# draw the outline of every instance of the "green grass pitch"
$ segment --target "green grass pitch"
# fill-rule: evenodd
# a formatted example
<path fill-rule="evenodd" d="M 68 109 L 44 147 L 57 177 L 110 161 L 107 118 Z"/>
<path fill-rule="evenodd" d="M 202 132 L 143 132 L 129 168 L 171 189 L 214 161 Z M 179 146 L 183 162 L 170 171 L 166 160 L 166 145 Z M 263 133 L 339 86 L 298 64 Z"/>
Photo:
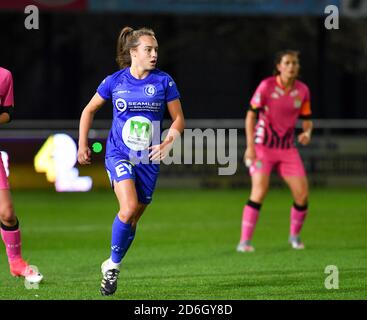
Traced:
<path fill-rule="evenodd" d="M 24 257 L 39 268 L 44 275 L 44 281 L 38 289 L 27 290 L 22 279 L 10 277 L 3 245 L 0 257 L 0 299 L 125 299 L 129 300 L 150 299 L 158 300 L 169 299 L 218 299 L 222 300 L 243 299 L 367 299 L 367 230 L 366 189 L 311 189 L 309 215 L 302 235 L 307 249 L 303 251 L 291 250 L 287 242 L 289 226 L 289 213 L 292 200 L 287 189 L 271 189 L 264 204 L 254 237 L 255 253 L 237 253 L 235 250 L 239 237 L 242 208 L 248 196 L 248 190 L 171 190 L 157 189 L 153 202 L 142 218 L 138 227 L 136 239 L 124 260 L 120 276 L 118 290 L 114 297 L 101 297 L 99 291 L 101 262 L 109 256 L 109 248 L 111 224 L 117 211 L 117 201 L 110 190 L 79 194 L 58 194 L 52 191 L 12 191 L 15 207 L 21 223 Z M 324 283 L 326 278 L 325 269 L 327 265 L 336 265 L 339 271 L 339 289 L 326 290 Z"/>

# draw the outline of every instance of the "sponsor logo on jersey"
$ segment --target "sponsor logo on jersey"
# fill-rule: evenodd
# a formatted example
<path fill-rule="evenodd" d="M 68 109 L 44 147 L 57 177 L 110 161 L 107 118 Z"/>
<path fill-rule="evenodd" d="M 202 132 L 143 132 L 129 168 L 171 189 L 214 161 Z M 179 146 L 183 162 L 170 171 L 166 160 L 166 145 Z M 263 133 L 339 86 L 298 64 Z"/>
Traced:
<path fill-rule="evenodd" d="M 130 106 L 146 106 L 159 107 L 163 104 L 160 102 L 138 101 L 129 101 L 128 104 Z"/>
<path fill-rule="evenodd" d="M 115 101 L 115 105 L 117 109 L 121 112 L 124 112 L 126 110 L 127 106 L 127 104 L 125 100 L 121 98 L 119 98 Z"/>
<path fill-rule="evenodd" d="M 144 91 L 145 95 L 147 95 L 149 97 L 154 97 L 156 94 L 157 90 L 155 86 L 151 84 L 149 84 L 144 87 Z"/>
<path fill-rule="evenodd" d="M 122 137 L 124 142 L 126 146 L 132 150 L 136 151 L 140 151 L 148 148 L 151 142 L 153 131 L 152 122 L 148 118 L 141 116 L 135 116 L 130 118 L 126 121 L 122 130 Z"/>
<path fill-rule="evenodd" d="M 115 167 L 115 172 L 116 170 L 117 177 L 120 177 L 126 174 L 130 173 L 131 176 L 132 174 L 132 165 L 128 163 L 124 162 Z"/>
<path fill-rule="evenodd" d="M 279 99 L 279 94 L 275 92 L 274 91 L 271 95 L 271 98 L 275 99 Z"/>
<path fill-rule="evenodd" d="M 128 90 L 121 90 L 116 93 L 118 94 L 130 93 L 132 93 Z"/>
<path fill-rule="evenodd" d="M 290 96 L 293 97 L 297 96 L 298 94 L 298 90 L 296 89 L 292 91 L 291 90 Z"/>
<path fill-rule="evenodd" d="M 258 92 L 255 94 L 254 100 L 255 104 L 258 104 L 256 105 L 260 104 L 261 100 L 261 94 L 262 93 Z"/>
<path fill-rule="evenodd" d="M 275 91 L 277 91 L 280 95 L 284 95 L 284 91 L 280 88 L 277 86 L 275 87 Z"/>

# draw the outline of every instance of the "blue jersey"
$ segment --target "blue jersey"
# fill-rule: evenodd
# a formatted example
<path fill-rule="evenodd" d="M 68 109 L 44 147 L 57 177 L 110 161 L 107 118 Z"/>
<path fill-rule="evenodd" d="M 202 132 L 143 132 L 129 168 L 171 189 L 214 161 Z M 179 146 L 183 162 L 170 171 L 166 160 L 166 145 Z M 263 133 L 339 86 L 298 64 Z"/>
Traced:
<path fill-rule="evenodd" d="M 122 158 L 134 161 L 131 156 L 135 157 L 148 148 L 152 144 L 160 144 L 161 126 L 167 103 L 180 98 L 175 82 L 168 74 L 157 69 L 150 71 L 149 75 L 143 79 L 137 79 L 131 75 L 130 68 L 125 68 L 107 77 L 99 86 L 97 90 L 98 94 L 105 100 L 112 100 L 113 110 L 113 120 L 106 147 L 106 157 L 113 154 L 119 153 Z"/>

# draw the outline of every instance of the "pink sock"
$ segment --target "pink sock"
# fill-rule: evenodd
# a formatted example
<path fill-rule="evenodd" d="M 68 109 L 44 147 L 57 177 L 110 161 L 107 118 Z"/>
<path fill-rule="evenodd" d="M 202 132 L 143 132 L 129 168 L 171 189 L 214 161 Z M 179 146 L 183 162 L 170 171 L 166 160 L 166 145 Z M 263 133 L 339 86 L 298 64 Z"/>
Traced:
<path fill-rule="evenodd" d="M 259 213 L 259 209 L 255 208 L 248 204 L 244 207 L 243 211 L 242 224 L 242 229 L 240 242 L 248 241 L 252 239 L 253 233 L 258 219 Z"/>
<path fill-rule="evenodd" d="M 301 231 L 303 224 L 307 214 L 307 206 L 297 208 L 293 205 L 291 209 L 291 215 L 290 234 L 292 236 L 298 236 Z"/>
<path fill-rule="evenodd" d="M 1 236 L 6 248 L 6 252 L 8 257 L 9 262 L 17 259 L 21 258 L 21 236 L 19 227 L 17 230 L 12 231 L 8 231 L 1 228 Z"/>

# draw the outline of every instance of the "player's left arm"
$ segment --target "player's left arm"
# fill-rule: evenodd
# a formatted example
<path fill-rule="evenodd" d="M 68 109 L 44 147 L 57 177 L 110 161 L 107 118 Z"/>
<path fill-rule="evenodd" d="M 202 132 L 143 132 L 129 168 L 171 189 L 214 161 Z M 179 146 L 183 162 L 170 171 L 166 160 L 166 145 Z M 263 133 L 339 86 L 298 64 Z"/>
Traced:
<path fill-rule="evenodd" d="M 184 129 L 185 125 L 184 115 L 182 109 L 181 103 L 179 99 L 174 100 L 167 103 L 167 108 L 172 120 L 172 123 L 165 139 L 160 145 L 152 146 L 149 148 L 151 151 L 149 155 L 150 160 L 163 160 L 168 154 L 172 147 L 175 140 L 180 136 Z"/>
<path fill-rule="evenodd" d="M 312 135 L 313 125 L 313 124 L 312 120 L 308 119 L 309 120 L 303 120 L 302 125 L 303 131 L 298 137 L 298 142 L 302 144 L 303 145 L 307 145 L 310 143 Z"/>
<path fill-rule="evenodd" d="M 305 100 L 301 107 L 300 114 L 300 118 L 302 121 L 302 127 L 303 131 L 298 137 L 298 142 L 303 145 L 307 145 L 310 143 L 312 134 L 313 127 L 313 123 L 311 119 L 312 112 L 311 111 L 311 106 L 309 94 L 309 90 L 307 88 L 306 96 Z"/>
<path fill-rule="evenodd" d="M 6 109 L 8 109 L 8 107 L 0 107 L 0 124 L 4 124 L 10 122 L 11 119 L 10 114 L 8 111 L 11 111 Z"/>
<path fill-rule="evenodd" d="M 12 118 L 13 107 L 14 103 L 13 88 L 13 81 L 12 74 L 9 72 L 7 76 L 6 76 L 4 80 L 5 88 L 5 92 L 4 96 L 1 100 L 0 109 L 0 124 L 2 124 L 10 122 Z"/>

